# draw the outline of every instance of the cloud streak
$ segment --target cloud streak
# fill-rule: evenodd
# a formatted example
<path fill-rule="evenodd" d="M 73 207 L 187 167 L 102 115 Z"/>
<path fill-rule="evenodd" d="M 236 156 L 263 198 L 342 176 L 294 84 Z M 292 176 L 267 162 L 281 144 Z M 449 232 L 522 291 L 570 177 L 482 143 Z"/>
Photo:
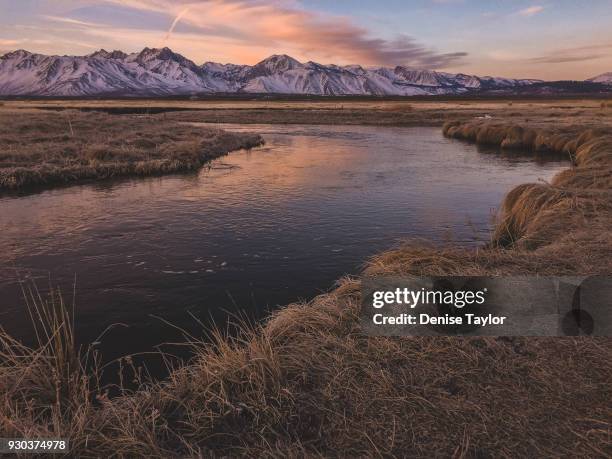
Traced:
<path fill-rule="evenodd" d="M 180 20 L 189 12 L 190 8 L 191 7 L 187 7 L 178 14 L 175 18 L 166 34 L 164 38 L 164 44 L 165 42 L 166 44 L 170 37 Z"/>
<path fill-rule="evenodd" d="M 600 59 L 608 56 L 612 51 L 612 43 L 606 43 L 604 44 L 599 44 L 577 47 L 558 49 L 551 52 L 545 55 L 535 57 L 527 60 L 528 62 L 536 64 L 560 64 L 574 62 L 580 62 Z"/>
<path fill-rule="evenodd" d="M 238 0 L 216 0 L 193 2 L 180 2 L 164 0 L 110 0 L 116 4 L 141 10 L 171 15 L 173 21 L 163 41 L 171 42 L 180 33 L 177 27 L 179 22 L 202 29 L 202 39 L 211 39 L 210 30 L 223 29 L 225 45 L 229 40 L 234 48 L 240 48 L 241 57 L 251 61 L 263 58 L 262 49 L 270 53 L 285 52 L 306 59 L 370 65 L 405 65 L 421 68 L 441 68 L 460 63 L 468 54 L 462 51 L 442 53 L 420 43 L 410 36 L 403 35 L 393 39 L 373 38 L 367 29 L 356 24 L 347 17 L 308 11 L 298 8 L 294 3 L 265 0 L 246 1 Z"/>
<path fill-rule="evenodd" d="M 107 26 L 103 24 L 84 21 L 64 17 L 54 16 L 47 15 L 42 18 L 55 22 L 57 22 L 76 26 L 85 27 L 96 27 Z"/>
<path fill-rule="evenodd" d="M 518 12 L 519 15 L 527 17 L 530 17 L 540 13 L 544 10 L 544 7 L 539 5 L 536 5 L 523 9 Z"/>
<path fill-rule="evenodd" d="M 13 47 L 19 44 L 20 42 L 20 40 L 4 39 L 0 39 L 0 46 L 7 47 Z"/>

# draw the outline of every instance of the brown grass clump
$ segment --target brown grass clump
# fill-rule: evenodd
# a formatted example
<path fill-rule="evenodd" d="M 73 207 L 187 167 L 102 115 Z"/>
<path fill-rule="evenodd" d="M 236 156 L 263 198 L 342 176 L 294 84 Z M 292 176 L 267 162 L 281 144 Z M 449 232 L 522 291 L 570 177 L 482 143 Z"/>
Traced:
<path fill-rule="evenodd" d="M 577 147 L 575 159 L 576 163 L 581 166 L 597 165 L 605 167 L 609 164 L 609 157 L 612 151 L 612 138 L 603 137 L 587 141 L 581 144 Z"/>
<path fill-rule="evenodd" d="M 581 129 L 577 127 L 568 127 L 560 129 L 535 130 L 514 125 L 502 125 L 484 122 L 478 123 L 467 123 L 453 122 L 454 131 L 447 130 L 445 135 L 468 140 L 472 139 L 473 135 L 464 135 L 467 125 L 471 131 L 478 131 L 475 141 L 500 146 L 517 146 L 536 151 L 548 151 L 568 154 L 576 165 L 554 177 L 551 184 L 526 184 L 518 186 L 505 197 L 492 238 L 492 245 L 521 247 L 533 250 L 544 245 L 557 246 L 571 231 L 584 237 L 589 233 L 609 234 L 612 226 L 612 131 L 603 128 L 593 129 Z"/>
<path fill-rule="evenodd" d="M 484 145 L 499 145 L 503 142 L 506 137 L 507 133 L 504 128 L 492 125 L 488 125 L 477 131 L 476 138 L 476 143 Z"/>
<path fill-rule="evenodd" d="M 580 189 L 585 190 L 601 190 L 612 189 L 612 169 L 608 168 L 602 168 L 595 165 L 593 166 L 586 166 L 564 170 L 558 174 L 552 179 L 551 184 L 554 187 L 572 190 Z"/>
<path fill-rule="evenodd" d="M 69 111 L 59 114 L 55 112 L 23 112 L 18 116 L 0 111 L 0 190 L 12 190 L 32 186 L 45 186 L 87 180 L 96 180 L 127 176 L 141 176 L 158 175 L 199 169 L 205 162 L 234 150 L 259 146 L 263 141 L 259 135 L 245 133 L 230 133 L 217 129 L 191 126 L 183 123 L 169 121 L 160 116 L 109 115 L 98 113 L 85 113 Z"/>
<path fill-rule="evenodd" d="M 524 138 L 526 133 L 522 127 L 518 126 L 513 126 L 512 128 L 505 132 L 505 136 L 503 140 L 500 144 L 501 147 L 507 149 L 513 149 L 522 148 L 524 144 Z"/>
<path fill-rule="evenodd" d="M 496 226 L 493 236 L 493 240 L 500 245 L 506 246 L 514 243 L 522 238 L 528 232 L 528 227 L 539 214 L 557 206 L 561 201 L 572 198 L 568 194 L 547 185 L 537 184 L 525 184 L 517 187 L 510 192 L 504 199 L 500 213 L 502 217 Z"/>

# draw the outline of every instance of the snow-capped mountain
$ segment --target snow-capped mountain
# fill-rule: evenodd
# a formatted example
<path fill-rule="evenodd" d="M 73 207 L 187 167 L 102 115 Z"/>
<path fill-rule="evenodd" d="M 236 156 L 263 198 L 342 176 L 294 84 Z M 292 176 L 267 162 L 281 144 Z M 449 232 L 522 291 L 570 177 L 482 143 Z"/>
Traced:
<path fill-rule="evenodd" d="M 204 93 L 261 93 L 327 95 L 423 95 L 458 94 L 482 90 L 502 90 L 530 85 L 538 81 L 498 78 L 410 69 L 400 66 L 393 68 L 367 68 L 357 65 L 324 65 L 313 62 L 302 63 L 287 55 L 274 55 L 252 66 L 208 62 L 200 66 L 167 48 L 155 49 L 146 48 L 138 53 L 127 54 L 121 51 L 107 51 L 103 49 L 86 56 L 50 56 L 19 50 L 0 56 L 0 96 L 77 96 L 108 95 L 139 96 L 180 95 Z"/>
<path fill-rule="evenodd" d="M 612 72 L 608 72 L 586 80 L 588 81 L 596 83 L 600 83 L 610 85 L 612 85 Z"/>

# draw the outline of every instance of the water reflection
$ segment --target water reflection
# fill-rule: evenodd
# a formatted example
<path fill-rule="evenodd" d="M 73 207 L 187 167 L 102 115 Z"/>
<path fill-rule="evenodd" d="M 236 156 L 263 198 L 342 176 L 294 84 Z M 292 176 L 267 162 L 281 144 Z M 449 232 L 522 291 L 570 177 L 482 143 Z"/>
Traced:
<path fill-rule="evenodd" d="M 309 298 L 328 288 L 345 273 L 356 273 L 366 258 L 389 247 L 401 238 L 420 237 L 436 241 L 450 239 L 460 244 L 474 244 L 487 239 L 492 214 L 506 192 L 518 183 L 548 179 L 567 164 L 558 156 L 534 160 L 531 155 L 502 155 L 442 137 L 438 128 L 388 128 L 353 126 L 247 126 L 223 126 L 229 129 L 261 132 L 268 144 L 250 152 L 234 152 L 197 173 L 68 187 L 25 196 L 0 198 L 0 318 L 3 326 L 21 337 L 31 339 L 16 274 L 37 276 L 43 288 L 49 275 L 69 293 L 76 273 L 78 325 L 82 342 L 93 338 L 110 323 L 121 322 L 130 326 L 111 333 L 105 344 L 110 355 L 149 349 L 154 344 L 181 338 L 179 333 L 151 316 L 159 316 L 198 334 L 188 311 L 200 317 L 226 317 L 226 310 L 246 310 L 256 315 L 276 305 Z"/>

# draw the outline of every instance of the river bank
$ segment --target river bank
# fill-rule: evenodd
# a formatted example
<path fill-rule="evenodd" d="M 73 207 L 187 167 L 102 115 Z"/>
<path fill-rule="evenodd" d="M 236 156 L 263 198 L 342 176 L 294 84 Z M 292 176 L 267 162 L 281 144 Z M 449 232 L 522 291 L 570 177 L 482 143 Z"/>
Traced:
<path fill-rule="evenodd" d="M 60 113 L 36 110 L 22 111 L 16 113 L 0 108 L 0 191 L 15 190 L 34 187 L 43 187 L 94 180 L 102 180 L 119 177 L 160 175 L 195 170 L 207 162 L 234 150 L 251 148 L 262 144 L 263 140 L 259 135 L 246 133 L 235 134 L 212 128 L 196 128 L 174 121 L 144 117 L 111 115 L 99 112 L 89 113 L 74 111 Z"/>
<path fill-rule="evenodd" d="M 222 100 L 8 100 L 0 103 L 0 149 L 0 190 L 15 190 L 34 186 L 45 188 L 56 185 L 117 177 L 159 175 L 194 170 L 211 160 L 232 150 L 257 146 L 263 142 L 260 137 L 244 133 L 239 136 L 211 128 L 204 132 L 188 123 L 298 124 L 400 126 L 440 126 L 452 119 L 492 120 L 503 123 L 524 124 L 541 129 L 579 123 L 582 129 L 612 125 L 612 102 L 604 99 L 552 99 L 403 100 L 350 100 L 314 101 L 270 100 L 237 101 Z"/>
<path fill-rule="evenodd" d="M 4 337 L 0 385 L 0 428 L 6 436 L 69 437 L 74 456 L 145 455 L 152 457 L 191 456 L 386 456 L 527 457 L 552 456 L 597 457 L 610 455 L 610 399 L 611 353 L 609 339 L 579 338 L 423 338 L 395 339 L 365 336 L 359 330 L 360 281 L 364 277 L 390 273 L 423 275 L 520 274 L 609 274 L 612 269 L 612 220 L 611 201 L 612 143 L 608 127 L 596 130 L 560 125 L 550 131 L 471 119 L 445 125 L 445 134 L 489 144 L 521 145 L 545 151 L 554 149 L 572 156 L 575 166 L 557 175 L 549 184 L 521 185 L 507 195 L 490 243 L 485 248 L 469 249 L 409 244 L 372 258 L 359 278 L 341 280 L 335 289 L 304 304 L 292 304 L 272 315 L 266 323 L 231 339 L 218 335 L 210 342 L 193 343 L 196 356 L 189 364 L 172 372 L 167 381 L 145 384 L 139 389 L 111 399 L 85 378 L 75 350 L 70 351 L 69 328 L 53 327 L 48 335 L 58 346 L 29 351 Z M 124 359 L 126 374 L 138 381 L 142 370 L 131 367 L 131 358 Z"/>

